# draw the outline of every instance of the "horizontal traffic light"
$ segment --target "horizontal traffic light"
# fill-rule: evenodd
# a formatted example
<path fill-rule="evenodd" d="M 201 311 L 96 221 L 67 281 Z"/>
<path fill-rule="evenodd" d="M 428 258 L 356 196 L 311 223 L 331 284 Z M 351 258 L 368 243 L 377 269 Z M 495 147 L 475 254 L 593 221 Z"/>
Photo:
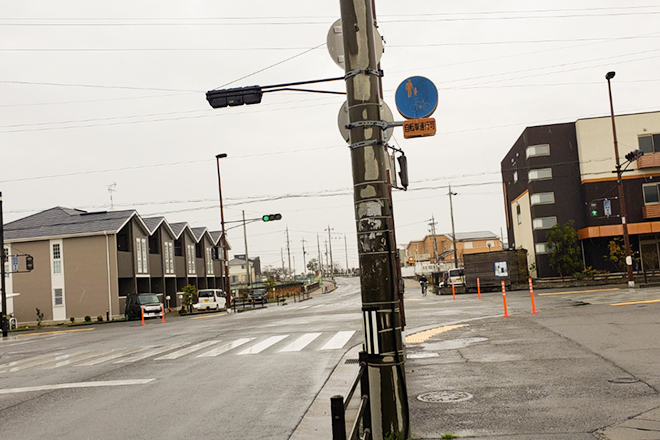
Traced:
<path fill-rule="evenodd" d="M 206 93 L 206 99 L 213 108 L 221 108 L 229 106 L 235 106 L 257 104 L 261 102 L 263 94 L 263 92 L 260 86 L 250 86 L 246 87 L 218 90 L 211 90 Z"/>
<path fill-rule="evenodd" d="M 265 222 L 272 221 L 281 220 L 282 216 L 282 215 L 278 213 L 278 214 L 263 215 L 262 220 Z"/>
<path fill-rule="evenodd" d="M 631 162 L 638 159 L 640 157 L 644 155 L 644 152 L 641 150 L 637 149 L 626 154 L 625 157 L 629 162 Z"/>

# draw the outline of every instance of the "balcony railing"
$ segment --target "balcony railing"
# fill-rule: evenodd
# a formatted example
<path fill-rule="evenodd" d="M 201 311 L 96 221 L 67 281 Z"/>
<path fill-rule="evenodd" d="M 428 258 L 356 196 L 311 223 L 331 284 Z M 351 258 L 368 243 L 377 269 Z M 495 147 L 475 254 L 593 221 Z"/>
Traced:
<path fill-rule="evenodd" d="M 642 210 L 643 216 L 644 219 L 659 218 L 660 218 L 660 204 L 656 204 L 658 205 L 647 205 L 643 206 Z"/>
<path fill-rule="evenodd" d="M 660 168 L 660 153 L 651 153 L 649 154 L 645 154 L 637 159 L 637 169 L 656 168 Z"/>

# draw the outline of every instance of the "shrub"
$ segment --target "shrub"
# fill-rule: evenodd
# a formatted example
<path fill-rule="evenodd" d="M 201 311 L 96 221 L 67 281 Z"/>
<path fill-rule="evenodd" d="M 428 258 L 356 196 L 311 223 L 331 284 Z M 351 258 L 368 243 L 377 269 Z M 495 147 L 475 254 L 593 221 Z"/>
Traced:
<path fill-rule="evenodd" d="M 98 315 L 97 317 L 97 321 L 99 322 L 103 322 L 103 318 L 102 315 Z"/>
<path fill-rule="evenodd" d="M 41 327 L 44 316 L 43 312 L 41 312 L 39 308 L 36 308 L 37 323 L 39 327 Z"/>
<path fill-rule="evenodd" d="M 75 322 L 75 318 L 74 317 L 70 317 L 70 322 L 73 323 Z"/>
<path fill-rule="evenodd" d="M 84 318 L 84 320 L 86 323 L 90 323 L 92 320 L 90 316 L 88 315 L 87 314 Z"/>

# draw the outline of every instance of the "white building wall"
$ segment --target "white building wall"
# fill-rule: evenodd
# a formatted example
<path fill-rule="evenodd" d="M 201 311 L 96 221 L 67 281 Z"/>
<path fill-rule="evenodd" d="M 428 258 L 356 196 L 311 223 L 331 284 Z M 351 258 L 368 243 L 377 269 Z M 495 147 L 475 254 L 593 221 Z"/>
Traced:
<path fill-rule="evenodd" d="M 513 230 L 515 239 L 515 249 L 525 248 L 528 251 L 527 256 L 530 275 L 533 279 L 537 277 L 537 273 L 535 265 L 536 257 L 536 252 L 533 234 L 531 212 L 531 206 L 529 192 L 525 191 L 522 195 L 517 198 L 511 205 Z M 519 222 L 517 211 L 518 205 L 520 208 L 520 220 Z"/>
<path fill-rule="evenodd" d="M 581 181 L 612 179 L 616 176 L 611 172 L 615 170 L 614 148 L 611 119 L 610 117 L 598 117 L 600 118 L 583 119 L 576 121 L 576 129 L 578 145 L 578 156 L 580 160 Z M 639 148 L 638 135 L 660 133 L 660 112 L 651 112 L 629 115 L 615 116 L 619 155 L 620 163 L 624 163 L 626 154 Z M 629 169 L 635 170 L 625 173 L 626 178 L 641 176 L 646 173 L 638 171 L 633 164 Z"/>

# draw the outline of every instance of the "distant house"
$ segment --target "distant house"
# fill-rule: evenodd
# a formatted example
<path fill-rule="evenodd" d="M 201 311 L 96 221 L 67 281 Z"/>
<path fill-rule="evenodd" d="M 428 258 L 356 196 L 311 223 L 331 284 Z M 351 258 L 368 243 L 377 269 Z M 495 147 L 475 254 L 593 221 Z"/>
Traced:
<path fill-rule="evenodd" d="M 435 234 L 435 248 L 433 244 L 434 235 L 427 235 L 422 241 L 413 241 L 409 243 L 406 249 L 406 259 L 409 264 L 422 263 L 439 264 L 451 264 L 453 267 L 454 259 L 454 249 L 453 236 L 450 234 Z M 495 234 L 489 231 L 475 231 L 477 232 L 460 233 L 456 233 L 456 252 L 458 260 L 457 265 L 462 267 L 463 255 L 467 254 L 502 250 L 502 243 L 500 238 Z"/>
<path fill-rule="evenodd" d="M 9 274 L 12 291 L 21 294 L 13 298 L 13 310 L 19 322 L 31 322 L 36 320 L 36 307 L 44 313 L 44 321 L 65 321 L 72 317 L 79 319 L 87 315 L 95 317 L 109 315 L 115 317 L 123 315 L 126 295 L 148 292 L 158 293 L 163 302 L 172 307 L 178 306 L 179 299 L 177 293 L 186 285 L 190 284 L 200 288 L 223 288 L 223 270 L 220 233 L 212 233 L 203 228 L 191 229 L 187 223 L 170 224 L 164 217 L 142 218 L 136 210 L 92 212 L 60 207 L 56 207 L 4 225 L 5 242 L 8 254 L 31 254 L 34 258 L 34 271 L 27 273 Z"/>
<path fill-rule="evenodd" d="M 246 264 L 245 255 L 238 255 L 229 261 L 229 267 L 230 281 L 232 286 L 242 285 L 247 287 L 248 279 L 248 271 Z M 255 265 L 255 260 L 249 258 L 249 263 L 250 279 L 253 284 L 257 281 L 257 276 L 261 272 L 257 273 Z"/>

